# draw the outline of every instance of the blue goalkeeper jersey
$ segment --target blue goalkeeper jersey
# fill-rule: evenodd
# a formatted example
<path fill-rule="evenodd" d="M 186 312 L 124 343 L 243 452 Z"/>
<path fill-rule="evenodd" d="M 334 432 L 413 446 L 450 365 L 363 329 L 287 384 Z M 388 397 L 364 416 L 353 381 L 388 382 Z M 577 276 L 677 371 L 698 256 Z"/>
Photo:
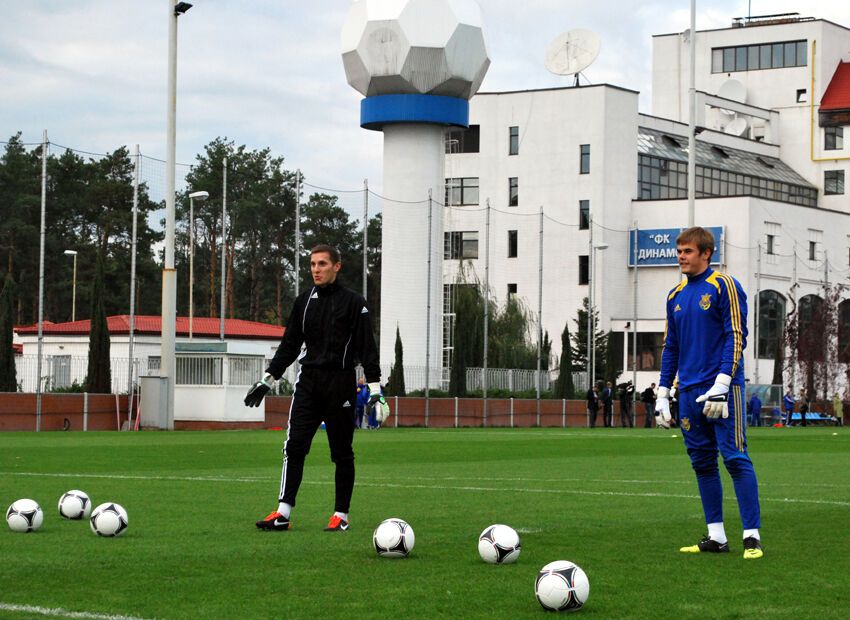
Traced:
<path fill-rule="evenodd" d="M 730 375 L 734 385 L 744 386 L 743 351 L 746 345 L 747 329 L 747 314 L 746 295 L 737 279 L 709 268 L 704 273 L 681 281 L 668 295 L 666 306 L 666 326 L 661 368 L 660 386 L 671 387 L 678 372 L 680 391 L 702 384 L 712 384 L 719 373 Z"/>

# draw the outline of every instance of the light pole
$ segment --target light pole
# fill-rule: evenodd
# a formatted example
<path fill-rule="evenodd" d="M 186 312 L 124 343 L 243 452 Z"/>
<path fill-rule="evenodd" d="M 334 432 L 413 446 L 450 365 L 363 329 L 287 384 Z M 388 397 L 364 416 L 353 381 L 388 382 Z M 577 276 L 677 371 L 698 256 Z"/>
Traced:
<path fill-rule="evenodd" d="M 77 261 L 77 256 L 78 252 L 74 250 L 65 250 L 64 253 L 65 255 L 73 257 L 73 273 L 72 296 L 72 322 L 76 321 L 75 320 L 76 292 L 76 283 Z"/>
<path fill-rule="evenodd" d="M 160 376 L 165 379 L 165 425 L 168 430 L 173 430 L 174 422 L 174 391 L 176 379 L 176 301 L 175 240 L 176 219 L 175 212 L 176 138 L 176 90 L 177 68 L 177 18 L 191 8 L 191 3 L 167 0 L 168 14 L 168 58 L 167 109 L 165 213 L 165 258 L 163 270 L 163 278 L 161 312 L 161 329 L 162 335 Z"/>
<path fill-rule="evenodd" d="M 189 290 L 189 338 L 192 339 L 193 335 L 193 294 L 194 272 L 193 266 L 194 256 L 194 208 L 193 206 L 194 200 L 203 201 L 209 197 L 208 191 L 197 191 L 189 194 L 190 206 L 190 218 L 189 226 L 190 248 L 190 267 Z"/>
<path fill-rule="evenodd" d="M 588 356 L 590 360 L 591 372 L 591 390 L 595 380 L 595 334 L 596 322 L 593 317 L 595 306 L 595 280 L 596 260 L 595 255 L 597 250 L 603 251 L 609 247 L 605 242 L 592 245 L 590 284 L 589 317 L 590 335 L 589 335 L 591 346 Z"/>

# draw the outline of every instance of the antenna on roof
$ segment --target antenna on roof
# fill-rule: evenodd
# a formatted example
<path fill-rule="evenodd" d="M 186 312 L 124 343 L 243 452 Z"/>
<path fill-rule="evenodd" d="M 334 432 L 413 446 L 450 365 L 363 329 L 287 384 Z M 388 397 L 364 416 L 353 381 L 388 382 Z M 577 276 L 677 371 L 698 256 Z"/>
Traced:
<path fill-rule="evenodd" d="M 600 38 L 595 32 L 585 29 L 574 29 L 559 35 L 551 42 L 546 51 L 545 66 L 551 72 L 557 75 L 575 75 L 574 86 L 579 86 L 579 75 L 581 71 L 591 65 L 598 55 L 600 50 Z"/>

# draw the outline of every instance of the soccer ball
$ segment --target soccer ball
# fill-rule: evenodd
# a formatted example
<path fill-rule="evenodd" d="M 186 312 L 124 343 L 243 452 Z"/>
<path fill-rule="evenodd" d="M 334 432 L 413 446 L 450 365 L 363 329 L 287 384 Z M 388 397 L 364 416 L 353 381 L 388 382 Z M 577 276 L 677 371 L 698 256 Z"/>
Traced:
<path fill-rule="evenodd" d="M 92 507 L 89 496 L 85 492 L 78 490 L 70 490 L 62 495 L 59 500 L 58 505 L 59 515 L 66 519 L 75 520 L 81 520 L 90 516 Z"/>
<path fill-rule="evenodd" d="M 414 547 L 415 539 L 413 528 L 403 520 L 398 518 L 389 518 L 380 523 L 373 533 L 373 545 L 379 556 L 390 558 L 400 558 L 407 557 Z"/>
<path fill-rule="evenodd" d="M 483 561 L 492 564 L 506 564 L 515 562 L 521 553 L 521 546 L 518 534 L 514 529 L 506 525 L 496 524 L 488 527 L 480 535 L 478 541 L 478 551 Z"/>
<path fill-rule="evenodd" d="M 126 510 L 118 504 L 109 502 L 98 505 L 92 512 L 90 519 L 90 525 L 93 532 L 100 536 L 109 537 L 114 537 L 122 535 L 126 530 L 128 526 L 128 516 Z"/>
<path fill-rule="evenodd" d="M 38 503 L 31 499 L 19 499 L 11 504 L 7 510 L 6 515 L 6 520 L 11 530 L 24 533 L 34 531 L 41 527 L 43 520 L 43 512 Z"/>
<path fill-rule="evenodd" d="M 544 609 L 552 611 L 578 611 L 585 603 L 589 595 L 589 581 L 583 570 L 575 564 L 569 561 L 562 560 L 549 563 L 540 570 L 535 580 L 535 593 L 538 600 Z"/>

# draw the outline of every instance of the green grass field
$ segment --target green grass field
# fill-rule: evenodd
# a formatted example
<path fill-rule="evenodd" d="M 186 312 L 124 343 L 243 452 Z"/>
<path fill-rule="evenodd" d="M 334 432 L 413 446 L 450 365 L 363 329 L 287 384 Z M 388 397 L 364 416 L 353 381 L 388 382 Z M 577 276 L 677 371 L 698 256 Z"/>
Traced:
<path fill-rule="evenodd" d="M 333 470 L 323 432 L 319 432 L 308 460 L 292 532 L 258 532 L 252 523 L 276 507 L 284 432 L 0 433 L 0 504 L 4 508 L 17 498 L 33 497 L 45 511 L 44 526 L 32 535 L 0 530 L 0 618 L 38 618 L 58 608 L 85 618 L 332 618 L 545 617 L 532 592 L 537 570 L 549 561 L 568 558 L 584 568 L 591 583 L 590 599 L 580 614 L 602 618 L 749 618 L 753 617 L 846 618 L 850 608 L 848 515 L 850 511 L 850 432 L 834 428 L 751 429 L 750 450 L 760 480 L 765 558 L 746 562 L 741 557 L 741 527 L 728 476 L 723 472 L 727 531 L 733 551 L 721 556 L 679 554 L 678 546 L 695 542 L 705 531 L 696 486 L 682 442 L 675 431 L 586 429 L 390 429 L 356 434 L 357 478 L 349 533 L 323 533 L 333 502 Z M 130 525 L 124 537 L 109 540 L 93 535 L 87 523 L 61 520 L 56 505 L 61 493 L 76 487 L 90 493 L 94 504 L 113 500 L 128 509 Z M 477 554 L 477 535 L 490 523 L 508 523 L 521 533 L 523 551 L 516 565 L 495 566 L 482 563 Z M 379 559 L 371 547 L 372 530 L 390 515 L 406 519 L 416 531 L 416 546 L 409 559 Z"/>

